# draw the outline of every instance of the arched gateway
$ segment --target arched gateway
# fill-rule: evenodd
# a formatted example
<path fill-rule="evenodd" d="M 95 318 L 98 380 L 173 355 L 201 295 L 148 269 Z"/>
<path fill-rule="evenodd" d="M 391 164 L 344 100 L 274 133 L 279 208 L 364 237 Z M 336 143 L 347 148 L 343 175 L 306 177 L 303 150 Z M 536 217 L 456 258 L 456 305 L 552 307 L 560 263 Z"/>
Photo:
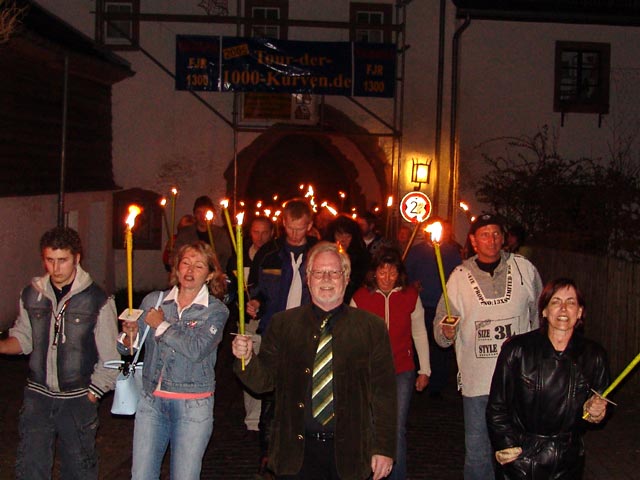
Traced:
<path fill-rule="evenodd" d="M 378 138 L 354 122 L 346 115 L 334 107 L 322 105 L 320 125 L 312 127 L 293 125 L 276 124 L 266 130 L 237 155 L 237 196 L 248 201 L 267 200 L 277 193 L 282 200 L 300 194 L 299 184 L 312 184 L 318 201 L 326 200 L 341 207 L 338 191 L 346 192 L 344 210 L 356 207 L 360 212 L 376 204 L 382 204 L 389 188 L 391 169 L 384 151 L 378 146 Z M 228 196 L 232 197 L 234 189 L 234 166 L 232 160 L 225 172 Z"/>

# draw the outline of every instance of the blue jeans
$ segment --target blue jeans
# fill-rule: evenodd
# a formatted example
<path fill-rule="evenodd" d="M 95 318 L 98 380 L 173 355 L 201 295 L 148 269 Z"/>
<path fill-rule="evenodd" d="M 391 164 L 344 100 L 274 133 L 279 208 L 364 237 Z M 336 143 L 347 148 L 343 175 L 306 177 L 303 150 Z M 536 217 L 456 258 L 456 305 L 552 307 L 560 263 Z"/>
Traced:
<path fill-rule="evenodd" d="M 413 370 L 396 374 L 398 412 L 397 447 L 395 463 L 391 472 L 387 478 L 391 480 L 405 480 L 407 471 L 406 455 L 407 451 L 406 431 L 406 427 L 410 403 L 415 384 L 416 373 Z"/>
<path fill-rule="evenodd" d="M 166 399 L 143 392 L 137 407 L 134 430 L 132 480 L 159 479 L 163 458 L 169 444 L 171 444 L 170 477 L 176 480 L 199 480 L 202 460 L 213 430 L 213 415 L 214 399 L 213 395 L 205 399 L 189 400 Z"/>
<path fill-rule="evenodd" d="M 66 399 L 52 398 L 25 388 L 24 400 L 20 415 L 19 426 L 20 439 L 17 453 L 16 478 L 26 480 L 51 479 L 55 449 L 60 458 L 61 478 L 68 479 L 98 479 L 98 458 L 95 446 L 95 439 L 98 426 L 97 405 L 88 400 L 87 396 Z M 60 441 L 56 450 L 55 448 L 56 438 Z"/>
<path fill-rule="evenodd" d="M 463 396 L 464 423 L 465 431 L 465 452 L 464 475 L 464 480 L 491 480 L 495 478 L 493 456 L 493 450 L 490 441 L 486 421 L 486 409 L 488 401 L 488 395 L 484 396 L 468 397 Z"/>

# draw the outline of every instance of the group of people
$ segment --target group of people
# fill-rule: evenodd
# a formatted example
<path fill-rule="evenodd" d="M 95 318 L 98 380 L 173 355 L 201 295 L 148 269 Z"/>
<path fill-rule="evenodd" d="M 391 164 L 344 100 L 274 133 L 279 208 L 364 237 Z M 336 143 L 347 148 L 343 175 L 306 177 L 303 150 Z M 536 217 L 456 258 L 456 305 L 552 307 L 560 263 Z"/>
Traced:
<path fill-rule="evenodd" d="M 402 251 L 380 238 L 364 217 L 359 230 L 343 220 L 327 227 L 324 241 L 312 235 L 313 214 L 305 199 L 292 199 L 283 206 L 281 236 L 267 219 L 258 216 L 249 225 L 250 240 L 243 251 L 247 289 L 247 331 L 233 339 L 234 372 L 245 386 L 246 428 L 259 433 L 261 449 L 260 470 L 281 479 L 403 480 L 407 471 L 406 423 L 413 390 L 439 393 L 447 380 L 448 354 L 453 345 L 459 369 L 458 386 L 462 393 L 465 430 L 465 479 L 580 479 L 584 461 L 582 435 L 590 423 L 600 423 L 607 415 L 607 401 L 599 396 L 610 381 L 605 350 L 582 335 L 586 301 L 572 279 L 559 278 L 544 286 L 534 265 L 523 256 L 505 251 L 505 225 L 497 215 L 481 215 L 471 225 L 468 239 L 475 254 L 462 262 L 459 248 L 445 235 L 441 246 L 448 298 L 443 298 L 433 246 L 422 238 L 403 259 Z M 97 478 L 96 432 L 98 400 L 113 387 L 117 371 L 104 368 L 104 363 L 144 348 L 143 391 L 135 418 L 132 479 L 158 478 L 166 449 L 171 448 L 171 479 L 197 479 L 212 432 L 217 350 L 229 315 L 227 285 L 235 276 L 235 261 L 228 237 L 211 245 L 199 215 L 214 205 L 201 196 L 194 207 L 195 223 L 178 236 L 171 260 L 170 289 L 147 294 L 140 307 L 143 312 L 138 321 L 124 321 L 118 334 L 115 303 L 80 266 L 82 251 L 79 235 L 71 228 L 57 227 L 45 233 L 39 243 L 46 274 L 36 278 L 21 292 L 19 318 L 0 345 L 1 354 L 30 354 L 29 373 L 20 420 L 16 478 L 23 479 L 50 478 L 57 437 L 62 478 Z"/>
<path fill-rule="evenodd" d="M 584 462 L 582 436 L 589 422 L 600 423 L 606 415 L 606 401 L 592 392 L 602 392 L 610 379 L 605 351 L 595 343 L 584 338 L 579 327 L 584 311 L 584 300 L 577 286 L 569 279 L 553 280 L 543 290 L 540 275 L 529 260 L 505 248 L 505 223 L 496 215 L 486 214 L 472 222 L 468 238 L 474 255 L 460 263 L 458 250 L 446 241 L 447 303 L 438 288 L 433 246 L 424 241 L 413 247 L 404 263 L 398 250 L 379 245 L 363 283 L 352 296 L 349 309 L 344 302 L 351 274 L 348 251 L 338 237 L 335 243 L 320 243 L 310 251 L 305 268 L 308 297 L 299 309 L 284 302 L 293 276 L 278 284 L 281 301 L 272 327 L 264 326 L 261 355 L 253 349 L 254 336 L 238 336 L 233 343 L 233 353 L 245 363 L 244 371 L 235 365 L 238 376 L 253 392 L 275 392 L 275 413 L 269 423 L 274 429 L 268 464 L 279 478 L 368 478 L 406 478 L 406 421 L 412 389 L 422 390 L 430 383 L 431 369 L 426 322 L 441 353 L 453 345 L 459 369 L 458 386 L 462 393 L 465 428 L 465 478 L 580 478 Z M 363 309 L 383 319 L 392 355 L 396 398 L 373 394 L 389 386 L 388 369 L 371 358 L 380 352 L 378 343 L 363 349 L 373 328 L 362 319 L 359 337 L 344 328 L 345 318 L 356 318 Z M 316 420 L 314 402 L 316 361 L 327 336 L 331 340 L 335 403 L 327 424 Z M 366 357 L 369 367 L 349 389 L 343 382 L 351 378 L 343 364 L 360 365 L 355 353 Z M 391 451 L 379 442 L 388 441 L 388 414 L 395 417 L 395 444 Z M 312 224 L 310 215 L 296 217 L 299 226 Z M 359 423 L 356 438 L 349 434 L 354 417 Z M 256 316 L 262 303 L 256 301 L 249 313 Z M 281 255 L 283 278 L 288 255 Z M 413 270 L 414 282 L 407 282 L 407 270 Z M 349 412 L 344 406 L 345 398 L 352 398 Z M 284 219 L 285 230 L 295 218 Z M 345 342 L 352 346 L 346 353 L 343 349 Z M 361 417 L 364 398 L 366 416 Z"/>

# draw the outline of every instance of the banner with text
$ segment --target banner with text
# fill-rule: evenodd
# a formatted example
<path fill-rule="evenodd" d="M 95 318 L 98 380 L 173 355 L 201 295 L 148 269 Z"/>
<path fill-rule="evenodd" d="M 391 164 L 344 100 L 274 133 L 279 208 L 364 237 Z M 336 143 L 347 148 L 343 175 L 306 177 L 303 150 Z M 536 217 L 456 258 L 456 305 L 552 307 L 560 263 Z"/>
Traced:
<path fill-rule="evenodd" d="M 284 93 L 300 93 L 392 98 L 395 90 L 396 48 L 394 44 L 372 44 L 368 43 L 291 41 L 260 38 L 197 36 L 177 35 L 176 40 L 176 90 L 211 91 L 217 92 L 234 91 Z"/>

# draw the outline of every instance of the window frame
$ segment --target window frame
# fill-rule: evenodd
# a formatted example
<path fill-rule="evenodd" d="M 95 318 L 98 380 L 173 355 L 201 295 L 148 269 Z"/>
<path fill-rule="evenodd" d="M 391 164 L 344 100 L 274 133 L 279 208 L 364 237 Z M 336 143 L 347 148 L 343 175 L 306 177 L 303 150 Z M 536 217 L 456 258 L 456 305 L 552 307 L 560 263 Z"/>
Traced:
<path fill-rule="evenodd" d="M 279 24 L 275 26 L 278 30 L 278 36 L 273 38 L 284 39 L 288 39 L 288 28 L 287 21 L 289 17 L 289 4 L 288 0 L 245 0 L 246 21 L 245 26 L 245 36 L 250 37 L 261 36 L 254 34 L 254 28 L 273 28 L 274 25 L 267 25 L 261 24 L 260 19 L 255 19 L 253 16 L 254 9 L 278 10 L 279 18 Z"/>
<path fill-rule="evenodd" d="M 609 113 L 610 87 L 610 44 L 606 43 L 557 41 L 555 47 L 554 96 L 554 111 L 564 113 L 590 113 L 605 114 Z M 595 79 L 596 83 L 589 84 L 594 88 L 595 93 L 588 98 L 580 98 L 584 82 Z M 599 58 L 594 69 L 582 62 L 585 55 L 595 54 Z M 563 90 L 565 86 L 573 87 L 576 93 L 572 98 L 563 99 Z M 575 66 L 569 66 L 563 59 L 567 54 L 575 54 L 577 61 Z M 575 75 L 567 75 L 567 69 L 575 70 Z M 595 76 L 588 72 L 595 70 Z M 572 76 L 575 80 L 570 82 Z"/>
<path fill-rule="evenodd" d="M 381 26 L 391 26 L 393 19 L 393 4 L 383 3 L 350 2 L 350 22 L 352 26 L 350 29 L 350 41 L 357 41 L 359 31 L 382 31 L 382 42 L 366 42 L 369 43 L 392 43 L 392 34 L 391 29 L 374 28 L 366 29 L 356 27 L 358 15 L 363 13 L 370 14 L 382 14 L 382 21 Z"/>
<path fill-rule="evenodd" d="M 135 16 L 140 13 L 140 0 L 96 0 L 96 41 L 101 44 L 113 50 L 137 50 L 139 47 L 139 19 L 132 19 L 130 23 L 131 41 L 125 38 L 109 37 L 108 32 L 109 27 L 105 18 L 108 8 L 113 5 L 129 6 L 131 14 Z"/>

